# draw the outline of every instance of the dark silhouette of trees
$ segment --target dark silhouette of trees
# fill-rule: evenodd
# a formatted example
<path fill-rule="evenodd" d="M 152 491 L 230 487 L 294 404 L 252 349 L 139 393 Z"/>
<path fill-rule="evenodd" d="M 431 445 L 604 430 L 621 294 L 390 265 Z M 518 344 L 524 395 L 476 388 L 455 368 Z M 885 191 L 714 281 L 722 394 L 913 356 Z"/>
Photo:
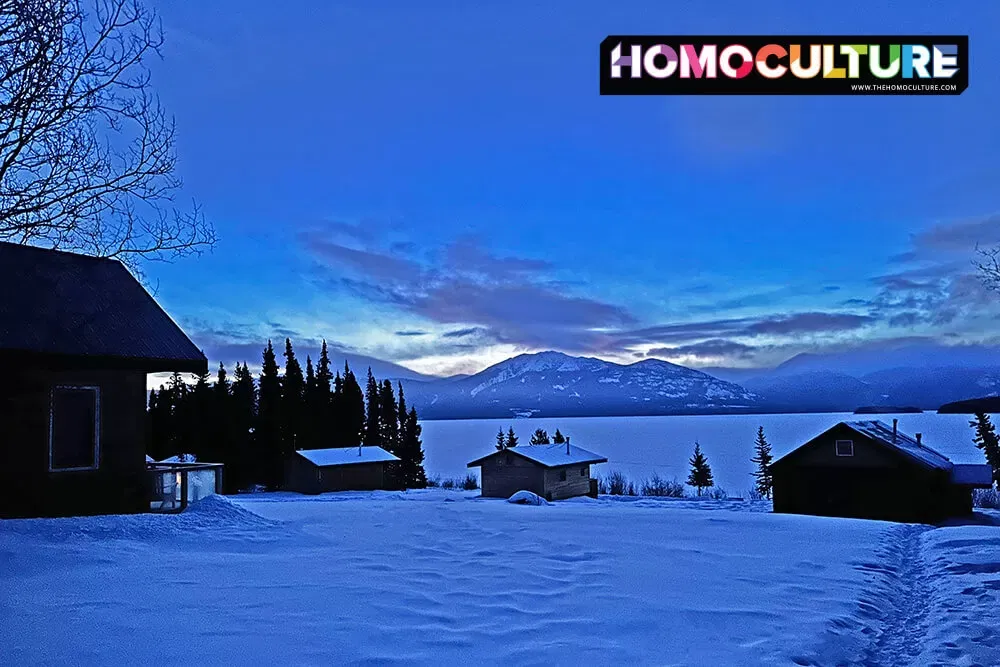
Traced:
<path fill-rule="evenodd" d="M 179 373 L 173 374 L 167 384 L 149 392 L 147 418 L 148 452 L 156 461 L 178 454 L 192 454 L 200 461 L 224 463 L 223 489 L 227 494 L 254 487 L 279 488 L 283 482 L 285 462 L 298 449 L 313 449 L 340 446 L 356 447 L 371 434 L 371 444 L 381 446 L 401 459 L 390 471 L 390 484 L 399 488 L 421 488 L 427 485 L 419 420 L 415 409 L 407 405 L 401 382 L 397 394 L 389 380 L 379 381 L 369 372 L 374 410 L 366 409 L 364 394 L 349 366 L 331 379 L 329 355 L 324 344 L 316 368 L 308 355 L 304 377 L 290 340 L 286 340 L 284 373 L 279 366 L 270 340 L 264 349 L 259 379 L 256 384 L 246 362 L 236 364 L 232 380 L 221 363 L 213 383 L 206 374 L 196 377 L 194 384 L 187 384 Z M 372 413 L 378 416 L 377 426 L 369 433 L 366 421 Z"/>
<path fill-rule="evenodd" d="M 563 444 L 567 442 L 565 436 L 561 433 L 559 429 L 557 428 L 554 435 L 552 440 L 553 444 Z"/>
<path fill-rule="evenodd" d="M 148 62 L 160 53 L 163 37 L 159 18 L 138 0 L 62 0 L 58 2 L 5 0 L 0 6 L 0 152 L 0 240 L 82 251 L 92 255 L 116 257 L 137 271 L 140 258 L 170 258 L 207 249 L 215 244 L 215 233 L 196 205 L 184 211 L 173 204 L 182 183 L 175 170 L 174 123 L 151 90 Z"/>
<path fill-rule="evenodd" d="M 989 415 L 985 413 L 976 413 L 969 424 L 975 429 L 974 444 L 984 452 L 987 462 L 993 470 L 993 482 L 1000 482 L 1000 442 Z"/>
<path fill-rule="evenodd" d="M 544 429 L 539 428 L 535 430 L 530 440 L 530 444 L 535 445 L 547 444 L 551 444 L 550 438 L 547 433 Z"/>

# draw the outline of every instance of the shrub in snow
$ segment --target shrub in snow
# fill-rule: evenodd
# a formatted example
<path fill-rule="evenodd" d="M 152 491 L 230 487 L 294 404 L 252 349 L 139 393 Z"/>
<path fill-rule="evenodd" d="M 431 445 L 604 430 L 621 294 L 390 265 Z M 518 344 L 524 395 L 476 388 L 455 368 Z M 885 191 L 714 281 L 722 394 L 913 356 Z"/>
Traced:
<path fill-rule="evenodd" d="M 756 488 L 750 488 L 746 493 L 746 498 L 750 501 L 760 501 L 765 499 L 764 495 L 759 492 Z"/>
<path fill-rule="evenodd" d="M 713 487 L 707 492 L 707 497 L 717 500 L 724 500 L 728 498 L 728 494 L 723 488 L 719 487 Z"/>
<path fill-rule="evenodd" d="M 611 495 L 627 495 L 632 496 L 637 495 L 635 485 L 622 473 L 618 471 L 612 471 L 605 477 L 599 481 L 599 493 L 605 493 Z M 602 483 L 605 489 L 604 491 L 600 491 Z"/>
<path fill-rule="evenodd" d="M 435 476 L 427 479 L 427 488 L 436 488 L 441 486 L 441 480 L 440 476 Z"/>
<path fill-rule="evenodd" d="M 659 476 L 655 471 L 652 476 L 643 483 L 640 489 L 640 495 L 645 496 L 682 497 L 686 496 L 684 485 L 674 480 L 668 480 Z"/>
<path fill-rule="evenodd" d="M 461 488 L 464 490 L 475 490 L 479 488 L 478 477 L 474 474 L 470 473 L 469 472 L 461 483 Z"/>
<path fill-rule="evenodd" d="M 976 508 L 1000 509 L 1000 493 L 996 487 L 988 489 L 975 489 L 973 493 L 973 503 Z"/>
<path fill-rule="evenodd" d="M 544 499 L 532 492 L 525 490 L 521 490 L 512 495 L 507 502 L 514 504 L 531 505 L 548 505 L 549 503 Z"/>
<path fill-rule="evenodd" d="M 455 489 L 455 481 L 452 479 L 445 479 L 441 481 L 441 488 L 448 489 Z"/>

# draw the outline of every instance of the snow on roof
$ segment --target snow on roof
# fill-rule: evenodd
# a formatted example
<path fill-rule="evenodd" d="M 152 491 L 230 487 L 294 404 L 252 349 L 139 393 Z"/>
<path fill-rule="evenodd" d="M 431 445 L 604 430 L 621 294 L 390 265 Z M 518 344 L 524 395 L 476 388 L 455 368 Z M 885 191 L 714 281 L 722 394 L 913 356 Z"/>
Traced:
<path fill-rule="evenodd" d="M 607 462 L 607 458 L 595 453 L 576 446 L 564 444 L 552 444 L 550 445 L 520 445 L 504 451 L 519 455 L 545 467 L 557 467 L 567 465 L 577 465 L 591 463 L 600 463 Z M 486 458 L 499 452 L 492 453 L 468 464 L 468 467 L 476 467 Z"/>
<path fill-rule="evenodd" d="M 379 446 L 363 446 L 361 447 L 348 447 L 306 450 L 298 450 L 296 453 L 319 467 L 395 461 L 401 460 Z"/>
<path fill-rule="evenodd" d="M 161 460 L 160 463 L 192 463 L 196 462 L 196 455 L 187 453 L 183 453 L 181 454 L 172 456 Z"/>
<path fill-rule="evenodd" d="M 155 463 L 155 459 L 148 455 L 146 455 L 146 463 Z"/>
<path fill-rule="evenodd" d="M 927 466 L 943 470 L 951 470 L 953 465 L 951 461 L 936 451 L 918 442 L 910 436 L 897 430 L 894 436 L 892 426 L 876 420 L 842 422 L 853 430 L 885 445 L 893 448 L 917 460 Z"/>
<path fill-rule="evenodd" d="M 984 464 L 954 464 L 952 469 L 951 478 L 953 483 L 963 485 L 988 487 L 992 486 L 993 480 L 993 472 L 991 466 Z"/>

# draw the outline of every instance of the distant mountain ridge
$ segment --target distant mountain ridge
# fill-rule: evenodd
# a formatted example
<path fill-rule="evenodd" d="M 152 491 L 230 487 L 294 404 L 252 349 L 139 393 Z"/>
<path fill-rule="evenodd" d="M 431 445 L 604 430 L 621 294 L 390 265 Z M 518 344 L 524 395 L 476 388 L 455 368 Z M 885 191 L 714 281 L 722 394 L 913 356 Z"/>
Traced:
<path fill-rule="evenodd" d="M 525 417 L 641 415 L 751 412 L 760 407 L 760 398 L 740 385 L 722 380 L 702 372 L 660 360 L 650 359 L 623 365 L 592 358 L 570 356 L 559 352 L 542 352 L 515 356 L 468 377 L 425 382 L 404 383 L 407 400 L 425 418 L 496 418 Z"/>

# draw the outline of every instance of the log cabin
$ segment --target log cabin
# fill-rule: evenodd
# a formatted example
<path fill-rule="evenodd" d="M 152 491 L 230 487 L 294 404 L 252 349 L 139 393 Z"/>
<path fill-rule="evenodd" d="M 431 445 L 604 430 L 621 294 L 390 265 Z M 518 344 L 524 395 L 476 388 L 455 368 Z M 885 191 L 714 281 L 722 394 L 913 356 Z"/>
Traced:
<path fill-rule="evenodd" d="M 927 523 L 938 523 L 946 518 L 972 514 L 972 489 L 992 486 L 992 469 L 986 464 L 954 464 L 946 457 L 924 444 L 920 433 L 912 437 L 898 430 L 898 419 L 890 426 L 880 421 L 852 421 L 839 423 L 772 463 L 770 467 L 773 478 L 773 508 L 775 512 Z"/>
<path fill-rule="evenodd" d="M 497 451 L 469 463 L 467 467 L 480 467 L 482 496 L 506 498 L 521 490 L 530 491 L 549 501 L 587 495 L 596 495 L 596 483 L 591 482 L 590 465 L 607 462 L 607 458 L 576 446 L 571 446 L 568 442 L 564 444 L 538 445 L 523 445 Z"/>
<path fill-rule="evenodd" d="M 0 244 L 0 371 L 0 517 L 29 517 L 138 512 L 150 510 L 150 485 L 146 459 L 146 375 L 157 372 L 207 372 L 207 358 L 119 261 L 8 243 Z"/>

